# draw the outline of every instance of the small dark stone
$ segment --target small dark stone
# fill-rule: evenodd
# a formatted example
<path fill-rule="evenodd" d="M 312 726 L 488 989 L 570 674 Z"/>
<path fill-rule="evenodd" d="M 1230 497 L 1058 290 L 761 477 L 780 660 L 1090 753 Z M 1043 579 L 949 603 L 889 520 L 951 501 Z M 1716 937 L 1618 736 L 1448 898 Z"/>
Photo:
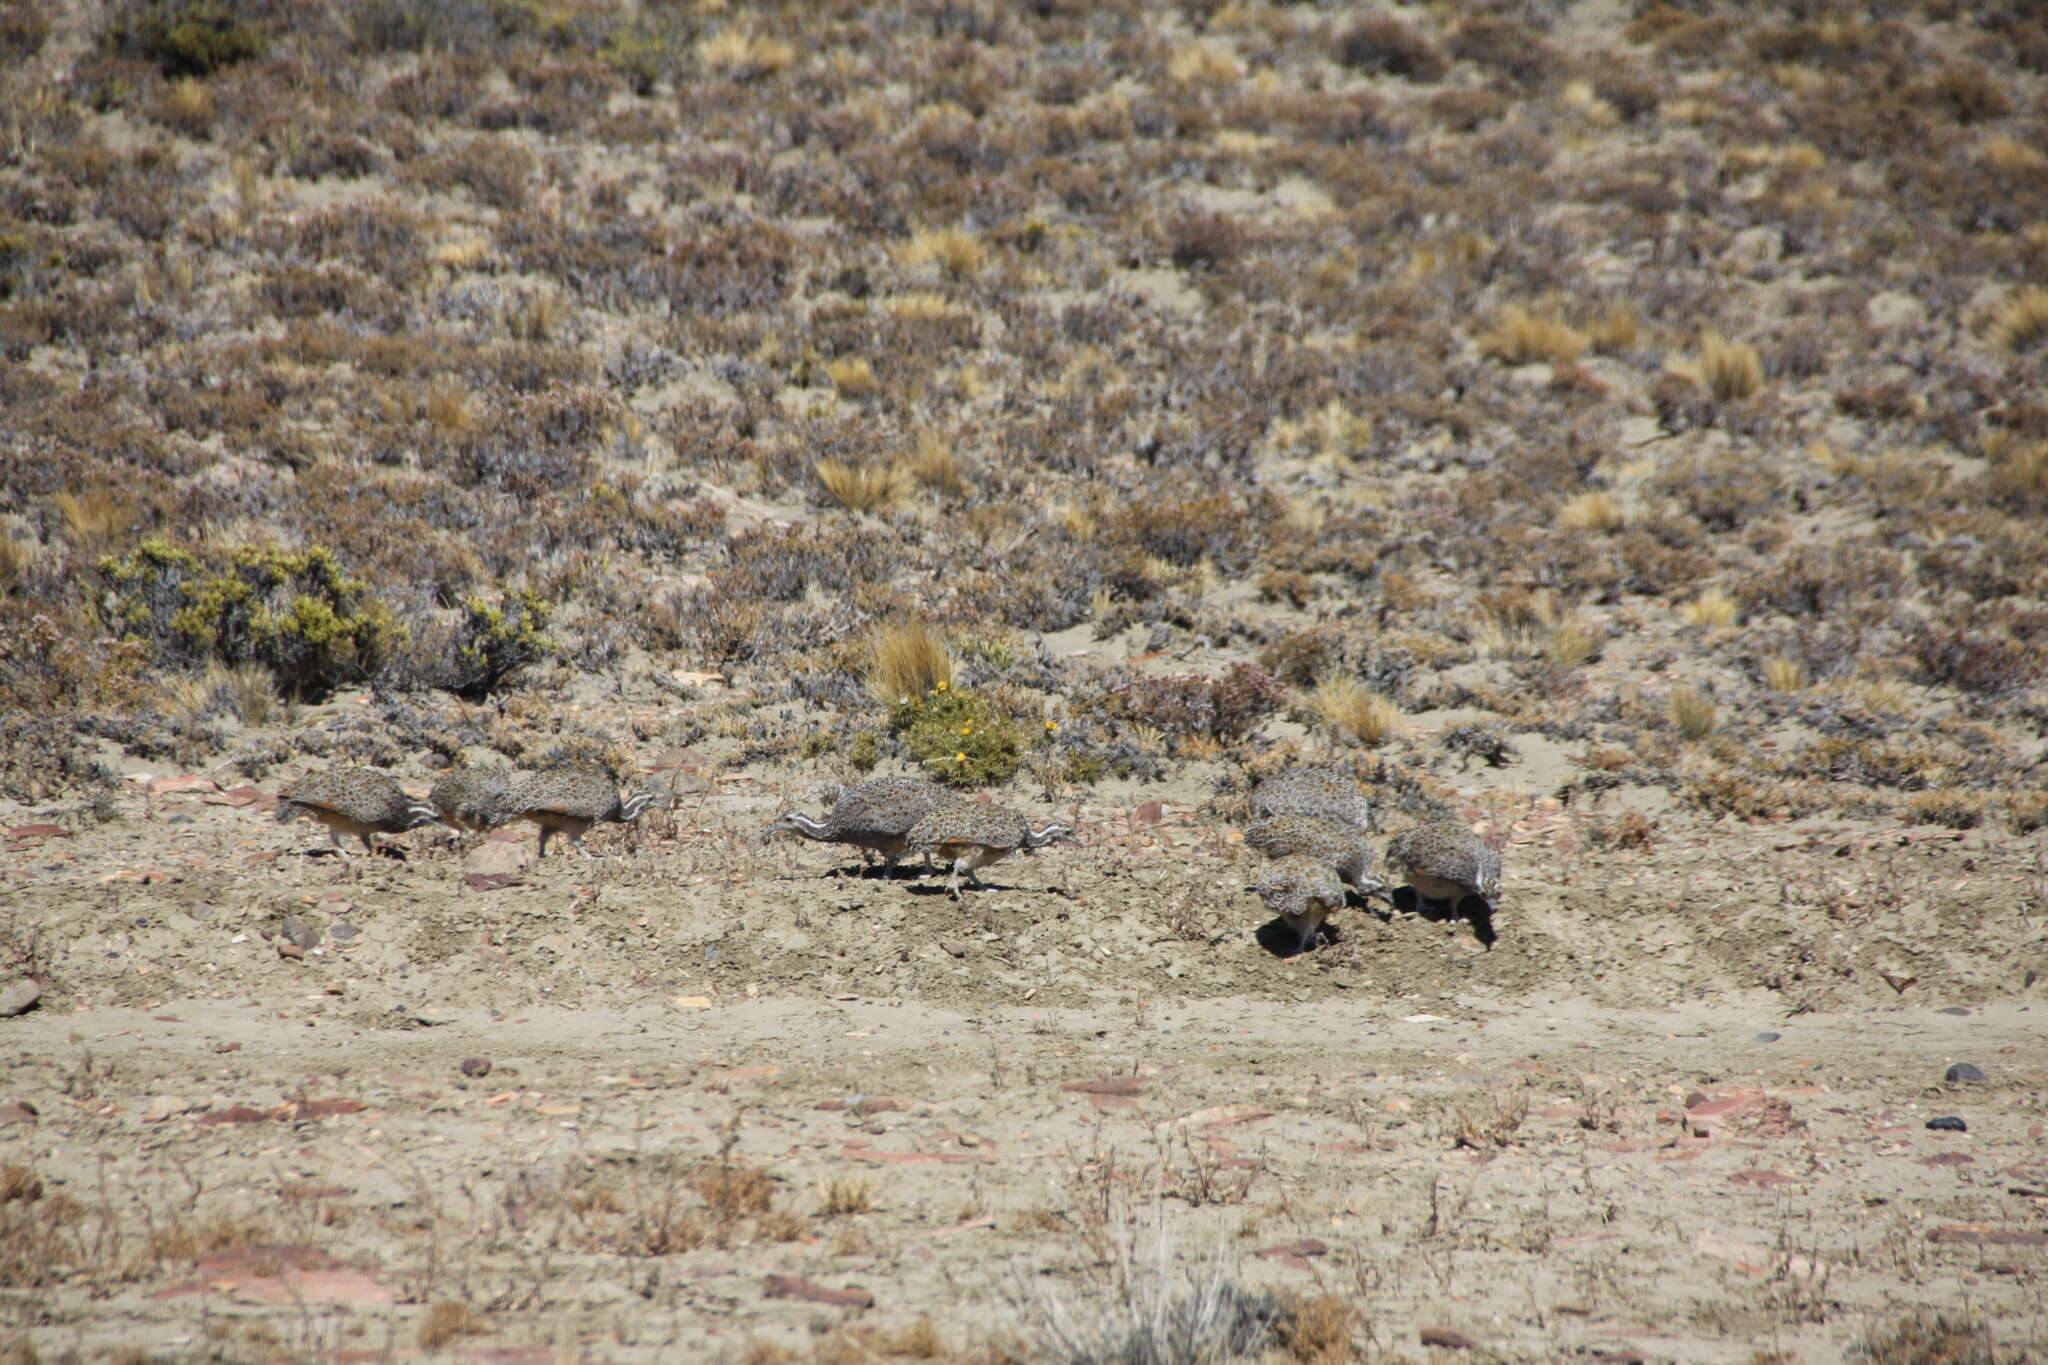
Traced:
<path fill-rule="evenodd" d="M 282 920 L 280 931 L 285 938 L 302 949 L 310 949 L 318 945 L 321 936 L 318 930 L 314 929 L 298 916 L 288 914 Z"/>
<path fill-rule="evenodd" d="M 1943 1116 L 1928 1120 L 1925 1126 L 1928 1130 L 1950 1132 L 1967 1132 L 1967 1125 L 1962 1118 L 1954 1116 Z"/>
<path fill-rule="evenodd" d="M 352 924 L 343 923 L 334 925 L 330 932 L 330 936 L 337 940 L 350 940 L 360 935 L 361 930 Z"/>
<path fill-rule="evenodd" d="M 1973 1012 L 1965 1007 L 1953 1006 L 1942 1008 L 1936 1012 L 1943 1014 L 1958 1017 L 1967 1017 Z"/>
<path fill-rule="evenodd" d="M 488 1058 L 474 1057 L 462 1061 L 459 1065 L 459 1069 L 464 1075 L 472 1077 L 480 1077 L 487 1076 L 492 1069 L 492 1063 Z"/>
<path fill-rule="evenodd" d="M 1956 1084 L 1985 1083 L 1988 1079 L 1984 1072 L 1973 1064 L 1965 1062 L 1959 1062 L 1948 1068 L 1944 1075 L 1945 1083 Z"/>
<path fill-rule="evenodd" d="M 1777 1042 L 1781 1039 L 1781 1034 L 1774 1032 L 1763 1032 L 1756 1035 L 1755 1042 L 1765 1044 Z"/>
<path fill-rule="evenodd" d="M 188 913 L 192 919 L 203 922 L 210 919 L 217 913 L 217 909 L 212 903 L 200 903 L 189 907 Z"/>

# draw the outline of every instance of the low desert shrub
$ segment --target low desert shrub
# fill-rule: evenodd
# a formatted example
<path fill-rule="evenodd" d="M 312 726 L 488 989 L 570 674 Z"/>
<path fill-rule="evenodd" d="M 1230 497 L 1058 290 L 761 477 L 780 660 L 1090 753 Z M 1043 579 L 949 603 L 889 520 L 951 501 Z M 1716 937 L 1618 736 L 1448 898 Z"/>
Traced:
<path fill-rule="evenodd" d="M 1022 745 L 1016 724 L 983 696 L 942 682 L 931 690 L 893 705 L 888 726 L 925 770 L 947 783 L 963 787 L 981 787 L 1005 780 L 1014 774 L 1022 761 Z"/>

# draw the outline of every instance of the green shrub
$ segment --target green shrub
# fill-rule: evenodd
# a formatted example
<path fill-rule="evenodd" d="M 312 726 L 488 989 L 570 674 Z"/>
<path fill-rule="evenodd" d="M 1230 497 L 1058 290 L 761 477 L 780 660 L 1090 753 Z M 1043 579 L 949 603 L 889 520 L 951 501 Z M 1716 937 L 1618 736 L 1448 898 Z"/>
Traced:
<path fill-rule="evenodd" d="M 258 28 L 242 19 L 232 7 L 212 0 L 152 0 L 134 8 L 108 28 L 107 45 L 119 55 L 140 58 L 156 65 L 166 77 L 206 77 L 220 68 L 259 56 L 265 48 L 264 36 Z"/>
<path fill-rule="evenodd" d="M 159 538 L 148 538 L 131 555 L 102 557 L 98 566 L 109 587 L 107 607 L 116 629 L 151 646 L 160 662 L 192 666 L 214 657 L 227 664 L 258 663 L 270 668 L 286 696 L 318 698 L 338 686 L 366 679 L 403 635 L 385 606 L 361 580 L 346 578 L 332 552 L 318 546 L 292 552 L 253 544 L 206 556 Z"/>
<path fill-rule="evenodd" d="M 511 674 L 558 651 L 557 643 L 545 633 L 550 614 L 547 603 L 536 593 L 530 590 L 503 599 L 495 608 L 476 595 L 462 602 L 463 618 L 457 635 L 454 676 L 441 685 L 467 700 L 479 701 L 498 688 Z"/>
<path fill-rule="evenodd" d="M 889 727 L 919 763 L 941 780 L 963 787 L 985 786 L 1009 778 L 1021 764 L 1022 748 L 1016 725 L 984 699 L 970 692 L 943 683 L 921 697 L 902 701 L 891 708 Z"/>

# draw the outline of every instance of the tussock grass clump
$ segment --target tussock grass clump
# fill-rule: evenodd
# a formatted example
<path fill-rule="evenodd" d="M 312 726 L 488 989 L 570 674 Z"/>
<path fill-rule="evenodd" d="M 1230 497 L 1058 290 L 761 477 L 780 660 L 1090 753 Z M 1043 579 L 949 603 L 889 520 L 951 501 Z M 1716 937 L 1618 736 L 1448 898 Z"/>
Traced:
<path fill-rule="evenodd" d="M 1243 78 L 1244 66 L 1231 52 L 1201 43 L 1192 43 L 1178 49 L 1168 58 L 1167 73 L 1175 83 L 1219 86 L 1233 84 Z"/>
<path fill-rule="evenodd" d="M 1596 490 L 1578 494 L 1566 501 L 1559 509 L 1559 522 L 1569 530 L 1611 532 L 1626 525 L 1626 515 L 1620 502 L 1609 492 Z"/>
<path fill-rule="evenodd" d="M 1991 487 L 2003 498 L 2025 505 L 2048 504 L 2048 442 L 2019 443 L 2001 442 L 1992 454 Z"/>
<path fill-rule="evenodd" d="M 2015 352 L 2030 351 L 2048 341 L 2048 287 L 2026 286 L 2014 292 L 1992 317 L 1989 332 L 1990 342 L 1999 349 Z"/>
<path fill-rule="evenodd" d="M 1312 696 L 1313 708 L 1320 724 L 1334 740 L 1348 739 L 1363 745 L 1376 746 L 1384 742 L 1392 732 L 1399 713 L 1391 702 L 1367 689 L 1356 677 L 1333 675 L 1318 681 Z"/>
<path fill-rule="evenodd" d="M 832 501 L 851 512 L 868 513 L 894 504 L 903 494 L 903 480 L 900 470 L 876 465 L 851 465 L 834 459 L 824 459 L 814 463 L 813 472 L 823 490 Z"/>
<path fill-rule="evenodd" d="M 1712 629 L 1726 628 L 1735 624 L 1741 615 L 1741 603 L 1734 597 L 1719 587 L 1710 587 L 1682 607 L 1681 613 L 1688 623 Z"/>
<path fill-rule="evenodd" d="M 467 1336 L 487 1334 L 490 1330 L 481 1318 L 465 1303 L 455 1300 L 444 1300 L 434 1303 L 422 1320 L 417 1336 L 418 1343 L 424 1350 L 437 1351 Z"/>
<path fill-rule="evenodd" d="M 1477 343 L 1481 353 L 1514 365 L 1540 362 L 1559 367 L 1575 362 L 1585 350 L 1586 336 L 1553 317 L 1536 313 L 1517 305 L 1504 309 L 1494 327 L 1480 336 Z"/>
<path fill-rule="evenodd" d="M 869 644 L 864 669 L 865 680 L 873 696 L 887 705 L 899 705 L 951 685 L 955 673 L 951 655 L 943 636 L 921 622 L 879 629 Z"/>
<path fill-rule="evenodd" d="M 870 397 L 879 391 L 880 384 L 869 361 L 863 357 L 840 357 L 826 364 L 824 368 L 827 377 L 839 392 L 850 397 Z"/>
<path fill-rule="evenodd" d="M 892 253 L 898 265 L 909 270 L 932 263 L 958 280 L 971 277 L 980 270 L 987 257 L 987 247 L 980 237 L 971 232 L 956 228 L 918 230 L 908 242 L 897 246 Z"/>
<path fill-rule="evenodd" d="M 1725 403 L 1746 398 L 1761 390 L 1764 377 L 1762 360 L 1756 348 L 1744 343 L 1730 343 L 1716 333 L 1708 333 L 1702 339 L 1698 366 L 1703 384 L 1717 401 Z"/>
<path fill-rule="evenodd" d="M 1543 648 L 1560 617 L 1556 601 L 1548 592 L 1507 591 L 1488 595 L 1481 603 L 1472 628 L 1474 642 L 1487 654 L 1498 657 L 1532 655 Z"/>
<path fill-rule="evenodd" d="M 1668 714 L 1672 725 L 1685 740 L 1694 741 L 1702 740 L 1715 729 L 1718 718 L 1718 709 L 1712 700 L 1700 692 L 1690 689 L 1683 689 L 1673 694 L 1669 700 Z"/>
<path fill-rule="evenodd" d="M 1603 355 L 1621 355 L 1635 348 L 1641 340 L 1641 317 L 1634 303 L 1617 302 L 1611 304 L 1583 330 L 1593 351 Z"/>
<path fill-rule="evenodd" d="M 95 489 L 81 494 L 59 492 L 52 500 L 69 542 L 85 555 L 96 557 L 106 553 L 136 525 L 137 515 L 133 505 L 107 489 Z"/>
<path fill-rule="evenodd" d="M 754 80 L 774 75 L 790 68 L 796 62 L 797 50 L 790 43 L 777 39 L 752 35 L 735 27 L 701 39 L 693 49 L 699 64 L 709 72 L 742 81 Z"/>
<path fill-rule="evenodd" d="M 1805 690 L 1810 684 L 1809 670 L 1803 661 L 1784 655 L 1775 655 L 1764 660 L 1762 667 L 1764 683 L 1772 691 L 1783 695 Z"/>
<path fill-rule="evenodd" d="M 26 543 L 4 534 L 0 534 L 0 591 L 10 590 L 27 576 L 33 566 L 36 557 L 34 548 Z"/>
<path fill-rule="evenodd" d="M 1554 667 L 1568 669 L 1580 667 L 1598 657 L 1605 639 L 1598 626 L 1575 616 L 1557 621 L 1543 647 L 1543 658 Z"/>
<path fill-rule="evenodd" d="M 819 1186 L 819 1215 L 823 1217 L 843 1217 L 868 1213 L 873 1210 L 875 1188 L 873 1182 L 841 1178 L 823 1180 Z"/>
<path fill-rule="evenodd" d="M 966 480 L 952 447 L 938 431 L 927 428 L 919 433 L 916 448 L 907 465 L 908 471 L 919 483 L 945 496 L 958 496 L 966 492 Z"/>
<path fill-rule="evenodd" d="M 267 45 L 261 30 L 241 17 L 234 6 L 210 0 L 147 0 L 140 4 L 129 4 L 105 33 L 105 46 L 116 54 L 151 62 L 167 77 L 206 77 L 221 68 L 260 56 Z"/>

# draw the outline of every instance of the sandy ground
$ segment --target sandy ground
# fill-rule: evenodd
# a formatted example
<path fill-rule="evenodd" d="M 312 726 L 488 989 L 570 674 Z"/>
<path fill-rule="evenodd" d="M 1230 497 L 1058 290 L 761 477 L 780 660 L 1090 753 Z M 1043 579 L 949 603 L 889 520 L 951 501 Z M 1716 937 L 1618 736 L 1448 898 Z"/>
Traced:
<path fill-rule="evenodd" d="M 1191 766 L 1159 808 L 1079 806 L 1083 843 L 993 868 L 991 889 L 955 906 L 932 879 L 862 877 L 829 846 L 756 842 L 779 795 L 756 781 L 728 782 L 591 842 L 617 858 L 532 862 L 530 834 L 464 850 L 427 831 L 400 839 L 409 858 L 333 858 L 317 828 L 273 822 L 264 795 L 193 780 L 137 780 L 118 821 L 66 836 L 19 834 L 6 845 L 0 916 L 47 989 L 37 1008 L 10 1020 L 0 1161 L 35 1172 L 43 1197 L 7 1204 L 14 1238 L 48 1237 L 7 1300 L 42 1358 L 376 1359 L 589 1360 L 736 1359 L 823 1347 L 850 1321 L 894 1332 L 929 1312 L 947 1349 L 1043 1340 L 1050 1302 L 1086 1317 L 1135 1278 L 1226 1276 L 1283 1293 L 1344 1295 L 1367 1351 L 1426 1358 L 1425 1331 L 1469 1338 L 1471 1359 L 1839 1360 L 1868 1332 L 1918 1307 L 1968 1310 L 2016 1349 L 2048 1349 L 2048 1117 L 2040 849 L 2000 835 L 1826 824 L 1709 828 L 1638 854 L 1588 850 L 1585 812 L 1516 796 L 1513 772 L 1491 779 L 1474 814 L 1508 845 L 1508 904 L 1489 952 L 1462 926 L 1347 912 L 1338 941 L 1295 961 L 1262 948 L 1246 853 L 1202 803 L 1213 776 Z M 1945 1085 L 1958 1061 L 1986 1079 Z"/>

